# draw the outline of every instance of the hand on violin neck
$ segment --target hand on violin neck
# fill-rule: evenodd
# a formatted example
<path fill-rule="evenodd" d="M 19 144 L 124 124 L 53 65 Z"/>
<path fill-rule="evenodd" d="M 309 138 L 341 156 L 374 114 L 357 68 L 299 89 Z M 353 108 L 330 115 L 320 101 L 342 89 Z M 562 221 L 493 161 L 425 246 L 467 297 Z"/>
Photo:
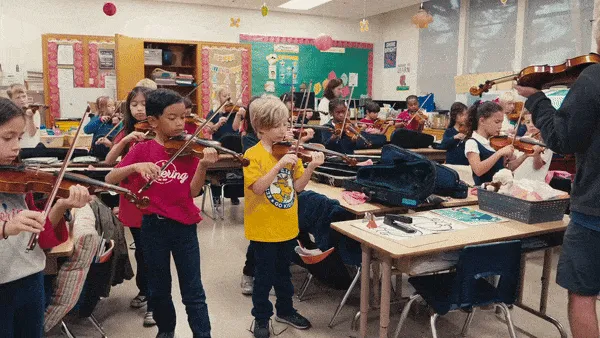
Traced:
<path fill-rule="evenodd" d="M 208 165 L 216 163 L 219 159 L 218 152 L 213 148 L 207 147 L 203 149 L 203 156 L 199 164 L 200 164 L 199 168 L 208 166 Z"/>
<path fill-rule="evenodd" d="M 76 208 L 80 208 L 84 206 L 92 200 L 92 198 L 89 193 L 88 189 L 80 185 L 76 185 L 69 187 L 69 197 L 64 199 L 58 199 L 54 207 L 64 209 L 63 213 L 68 209 Z"/>
<path fill-rule="evenodd" d="M 312 159 L 310 163 L 309 161 L 308 168 L 309 170 L 313 170 L 324 163 L 325 157 L 323 153 L 321 152 L 311 152 L 311 155 Z"/>
<path fill-rule="evenodd" d="M 515 85 L 515 89 L 519 95 L 527 98 L 540 91 L 540 90 L 530 87 L 524 87 L 519 85 Z"/>
<path fill-rule="evenodd" d="M 288 167 L 295 168 L 296 165 L 298 161 L 298 158 L 296 154 L 290 153 L 285 155 L 278 161 L 277 165 L 279 169 L 279 170 L 283 168 Z"/>

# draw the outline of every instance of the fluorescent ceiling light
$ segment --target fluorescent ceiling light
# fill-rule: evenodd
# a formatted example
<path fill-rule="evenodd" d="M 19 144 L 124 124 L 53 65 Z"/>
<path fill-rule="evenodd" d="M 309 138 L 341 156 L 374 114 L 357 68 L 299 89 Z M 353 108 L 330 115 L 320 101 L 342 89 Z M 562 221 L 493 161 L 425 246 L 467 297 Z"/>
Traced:
<path fill-rule="evenodd" d="M 332 1 L 330 0 L 291 0 L 277 7 L 281 8 L 297 10 L 308 10 L 326 3 Z"/>

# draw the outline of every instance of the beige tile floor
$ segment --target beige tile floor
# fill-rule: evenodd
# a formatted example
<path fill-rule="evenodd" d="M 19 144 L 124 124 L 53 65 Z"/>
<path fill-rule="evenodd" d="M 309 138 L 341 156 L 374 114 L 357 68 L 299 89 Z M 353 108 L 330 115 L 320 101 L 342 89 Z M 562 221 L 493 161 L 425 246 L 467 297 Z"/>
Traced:
<path fill-rule="evenodd" d="M 248 242 L 244 237 L 243 224 L 243 200 L 241 206 L 231 206 L 226 201 L 226 220 L 215 222 L 207 218 L 198 226 L 202 268 L 202 279 L 207 294 L 213 337 L 234 338 L 244 338 L 253 336 L 247 331 L 252 322 L 250 297 L 242 295 L 240 291 L 240 278 Z M 331 330 L 327 325 L 344 292 L 329 289 L 318 284 L 311 285 L 304 302 L 295 301 L 295 307 L 313 323 L 313 329 L 301 331 L 290 328 L 281 334 L 279 338 L 305 337 L 318 338 L 357 337 L 357 333 L 350 329 L 350 320 L 359 307 L 359 291 L 355 291 L 338 318 L 336 326 Z M 128 302 L 138 293 L 133 279 L 112 289 L 110 297 L 101 301 L 94 314 L 102 324 L 108 336 L 112 338 L 136 338 L 155 337 L 157 328 L 144 328 L 142 324 L 144 309 L 131 309 Z M 557 330 L 551 325 L 519 309 L 515 309 L 511 312 L 520 337 L 559 337 Z M 478 311 L 469 332 L 469 337 L 509 337 L 505 324 L 491 311 Z M 524 296 L 527 304 L 534 304 L 539 297 L 542 255 L 533 253 L 528 260 Z M 548 309 L 548 313 L 562 322 L 564 326 L 568 326 L 566 310 L 566 291 L 554 283 L 555 273 L 553 269 Z M 401 337 L 430 337 L 428 311 L 412 312 L 402 333 Z M 464 313 L 455 312 L 438 319 L 438 330 L 440 337 L 458 337 L 465 317 Z M 191 337 L 180 295 L 174 265 L 172 265 L 173 283 L 173 297 L 178 315 L 176 333 L 179 338 Z M 99 337 L 87 320 L 69 320 L 71 326 L 77 338 Z M 369 318 L 369 337 L 378 337 L 378 319 L 376 311 L 371 311 Z M 293 283 L 299 288 L 305 275 L 303 270 L 295 268 L 293 272 Z M 392 307 L 391 331 L 395 330 L 401 307 L 397 305 Z M 48 338 L 61 337 L 60 331 L 53 330 Z M 283 329 L 284 325 L 275 322 L 275 331 Z M 130 258 L 135 265 L 132 251 Z"/>

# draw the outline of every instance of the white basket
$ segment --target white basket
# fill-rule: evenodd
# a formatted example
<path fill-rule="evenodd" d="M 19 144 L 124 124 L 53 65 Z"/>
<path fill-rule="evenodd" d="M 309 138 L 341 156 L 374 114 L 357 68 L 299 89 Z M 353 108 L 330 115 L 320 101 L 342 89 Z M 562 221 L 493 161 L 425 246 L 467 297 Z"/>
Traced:
<path fill-rule="evenodd" d="M 41 136 L 40 141 L 45 147 L 50 148 L 59 148 L 64 146 L 64 136 L 62 135 L 44 135 L 46 136 Z"/>

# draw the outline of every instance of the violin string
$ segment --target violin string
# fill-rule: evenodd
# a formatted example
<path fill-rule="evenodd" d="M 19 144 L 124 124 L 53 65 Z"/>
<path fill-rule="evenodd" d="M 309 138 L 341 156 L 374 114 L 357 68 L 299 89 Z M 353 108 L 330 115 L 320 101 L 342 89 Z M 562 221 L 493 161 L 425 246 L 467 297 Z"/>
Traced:
<path fill-rule="evenodd" d="M 304 123 L 306 116 L 306 110 L 308 106 L 308 103 L 309 99 L 306 99 L 305 105 L 303 113 L 301 122 L 301 126 L 296 146 L 296 155 L 298 155 L 301 137 L 304 130 Z M 309 85 L 305 94 L 310 92 L 312 88 L 313 81 L 311 80 L 309 83 Z M 300 116 L 300 114 L 297 115 Z M 304 101 L 304 96 L 303 99 Z"/>
<path fill-rule="evenodd" d="M 350 101 L 352 98 L 353 92 L 355 87 L 353 85 L 350 94 L 350 95 L 346 104 L 346 111 L 344 117 L 344 119 L 342 123 L 342 127 L 340 132 L 340 136 L 336 142 L 337 143 L 339 143 L 344 133 L 347 119 L 348 119 L 348 115 L 349 111 Z"/>

